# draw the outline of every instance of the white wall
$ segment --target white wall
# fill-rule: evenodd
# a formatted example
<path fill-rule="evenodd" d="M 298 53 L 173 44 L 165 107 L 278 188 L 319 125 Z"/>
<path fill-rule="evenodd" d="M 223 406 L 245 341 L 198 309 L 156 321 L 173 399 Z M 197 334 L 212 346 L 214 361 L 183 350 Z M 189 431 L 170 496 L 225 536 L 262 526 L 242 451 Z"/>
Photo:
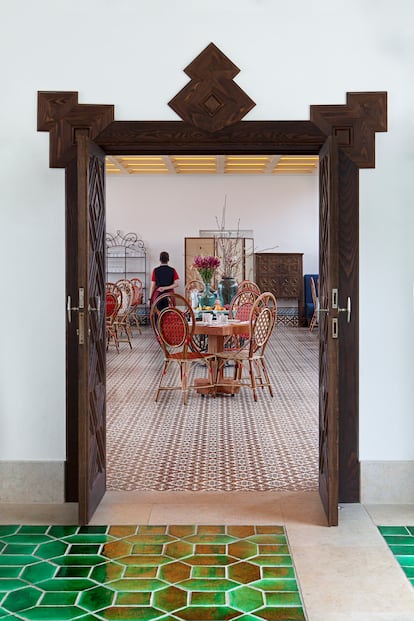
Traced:
<path fill-rule="evenodd" d="M 377 170 L 361 172 L 360 263 L 361 286 L 360 323 L 361 350 L 360 363 L 360 455 L 362 459 L 395 460 L 414 459 L 413 304 L 414 257 L 413 231 L 414 213 L 412 196 L 414 87 L 412 78 L 414 63 L 413 0 L 324 0 L 281 3 L 270 0 L 211 0 L 205 3 L 177 0 L 148 2 L 96 0 L 40 0 L 3 3 L 0 25 L 3 91 L 0 100 L 1 137 L 0 148 L 2 302 L 1 307 L 2 345 L 0 349 L 0 459 L 63 459 L 65 454 L 64 247 L 64 176 L 61 170 L 48 170 L 48 135 L 36 133 L 36 94 L 38 90 L 77 90 L 82 103 L 114 103 L 117 119 L 176 119 L 167 103 L 188 80 L 182 69 L 212 40 L 242 69 L 236 80 L 257 103 L 246 119 L 308 119 L 310 104 L 344 104 L 346 91 L 385 90 L 389 93 L 389 134 L 377 135 Z M 222 200 L 221 190 L 212 208 L 217 212 Z"/>
<path fill-rule="evenodd" d="M 107 231 L 113 233 L 119 230 L 137 232 L 146 245 L 148 270 L 158 265 L 160 251 L 166 249 L 170 255 L 170 264 L 176 268 L 180 276 L 180 286 L 184 286 L 185 280 L 184 257 L 184 237 L 198 237 L 200 229 L 217 229 L 216 217 L 221 222 L 223 204 L 226 200 L 226 228 L 236 229 L 239 221 L 241 229 L 253 230 L 256 252 L 277 246 L 272 252 L 304 252 L 304 273 L 318 273 L 318 176 L 299 177 L 241 176 L 202 176 L 175 176 L 109 177 L 107 181 Z"/>

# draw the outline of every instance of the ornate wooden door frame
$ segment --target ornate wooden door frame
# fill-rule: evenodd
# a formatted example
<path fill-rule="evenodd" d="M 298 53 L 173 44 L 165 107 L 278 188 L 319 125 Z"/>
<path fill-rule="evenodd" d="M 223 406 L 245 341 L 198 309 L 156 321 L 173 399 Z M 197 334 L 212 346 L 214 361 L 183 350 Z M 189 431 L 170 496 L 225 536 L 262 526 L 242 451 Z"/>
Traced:
<path fill-rule="evenodd" d="M 329 136 L 335 137 L 339 148 L 338 183 L 339 205 L 338 234 L 339 268 L 338 283 L 339 295 L 352 297 L 352 322 L 347 325 L 347 338 L 340 338 L 346 319 L 343 313 L 339 318 L 339 363 L 340 369 L 338 389 L 339 415 L 338 425 L 339 447 L 338 489 L 340 502 L 358 502 L 360 497 L 358 444 L 359 414 L 358 409 L 359 327 L 358 323 L 359 233 L 359 169 L 375 167 L 375 133 L 387 131 L 387 92 L 347 93 L 345 105 L 310 105 L 310 119 L 306 121 L 245 121 L 241 120 L 255 104 L 233 81 L 239 70 L 214 44 L 210 44 L 185 70 L 191 81 L 168 103 L 183 120 L 175 121 L 114 121 L 114 105 L 79 104 L 77 92 L 38 92 L 38 130 L 50 132 L 50 166 L 69 169 L 76 156 L 76 131 L 86 129 L 89 136 L 107 155 L 192 154 L 265 154 L 316 155 Z M 77 500 L 77 412 L 71 410 L 68 402 L 67 421 L 67 500 Z M 70 363 L 72 353 L 68 350 L 67 386 L 69 391 L 76 381 L 76 365 Z M 66 197 L 71 195 L 70 175 L 66 176 Z M 66 221 L 70 229 L 72 215 L 67 208 Z M 74 250 L 67 247 L 67 266 L 70 253 Z M 72 278 L 67 268 L 67 281 Z"/>

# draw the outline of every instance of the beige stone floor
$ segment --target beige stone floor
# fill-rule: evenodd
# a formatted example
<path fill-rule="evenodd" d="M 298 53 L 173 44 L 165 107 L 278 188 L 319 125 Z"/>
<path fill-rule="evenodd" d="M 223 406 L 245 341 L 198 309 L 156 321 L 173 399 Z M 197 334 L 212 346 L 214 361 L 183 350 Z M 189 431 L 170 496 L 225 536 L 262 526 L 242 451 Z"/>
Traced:
<path fill-rule="evenodd" d="M 375 505 L 345 504 L 339 508 L 339 527 L 327 528 L 317 493 L 309 492 L 286 493 L 278 492 L 234 492 L 230 493 L 198 492 L 107 492 L 92 520 L 92 524 L 194 524 L 285 524 L 308 621 L 414 621 L 414 591 L 378 531 L 375 525 L 414 525 L 414 505 Z M 76 523 L 76 504 L 57 505 L 33 504 L 29 505 L 0 504 L 0 523 Z"/>

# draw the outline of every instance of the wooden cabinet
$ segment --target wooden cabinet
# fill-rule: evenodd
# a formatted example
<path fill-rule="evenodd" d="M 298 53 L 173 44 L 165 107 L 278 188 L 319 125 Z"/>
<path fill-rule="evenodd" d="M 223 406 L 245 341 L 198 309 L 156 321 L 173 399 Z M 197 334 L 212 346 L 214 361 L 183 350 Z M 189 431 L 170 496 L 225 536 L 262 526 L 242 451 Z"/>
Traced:
<path fill-rule="evenodd" d="M 297 300 L 295 307 L 289 307 L 282 304 L 278 307 L 278 316 L 282 318 L 284 314 L 287 318 L 286 323 L 304 325 L 304 314 L 303 253 L 255 253 L 255 261 L 256 281 L 261 291 L 269 291 L 273 293 L 278 301 L 289 300 Z M 291 320 L 288 320 L 290 315 Z"/>

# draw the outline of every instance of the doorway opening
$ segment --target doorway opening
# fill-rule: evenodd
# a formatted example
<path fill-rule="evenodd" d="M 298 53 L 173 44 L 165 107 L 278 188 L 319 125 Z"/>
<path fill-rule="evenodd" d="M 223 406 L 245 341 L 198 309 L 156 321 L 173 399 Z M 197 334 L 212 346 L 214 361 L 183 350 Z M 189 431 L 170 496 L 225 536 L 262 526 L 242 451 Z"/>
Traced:
<path fill-rule="evenodd" d="M 318 335 L 303 327 L 290 328 L 283 323 L 283 308 L 280 308 L 279 323 L 268 349 L 274 396 L 260 390 L 258 403 L 254 403 L 248 390 L 236 397 L 203 398 L 191 392 L 188 406 L 182 406 L 179 396 L 161 395 L 158 405 L 154 401 L 162 358 L 160 348 L 147 345 L 148 333 L 134 337 L 132 352 L 124 342 L 119 356 L 111 347 L 107 372 L 110 378 L 107 420 L 108 462 L 107 478 L 109 489 L 134 490 L 197 490 L 214 491 L 318 490 Z M 227 221 L 232 228 L 240 215 L 241 228 L 254 229 L 256 250 L 261 251 L 291 236 L 290 245 L 273 250 L 305 250 L 303 271 L 316 271 L 318 263 L 318 171 L 313 177 L 237 176 L 207 176 L 154 177 L 107 175 L 107 229 L 112 233 L 119 228 L 126 232 L 134 231 L 144 238 L 150 258 L 147 262 L 149 273 L 156 264 L 160 250 L 167 249 L 180 276 L 180 293 L 184 283 L 184 236 L 197 236 L 200 229 L 212 229 L 215 225 L 215 216 L 219 216 L 225 192 L 227 196 Z M 126 369 L 124 388 L 121 393 L 121 365 L 124 357 Z M 164 232 L 150 227 L 156 213 L 156 223 L 163 222 Z M 291 224 L 282 223 L 283 214 L 290 211 Z M 302 237 L 312 237 L 306 248 L 302 248 Z M 147 363 L 140 359 L 141 350 L 145 352 Z M 148 240 L 148 230 L 153 232 L 155 239 Z M 174 234 L 178 241 L 171 251 Z M 152 376 L 149 371 L 156 360 Z M 143 377 L 138 376 L 144 367 Z"/>

